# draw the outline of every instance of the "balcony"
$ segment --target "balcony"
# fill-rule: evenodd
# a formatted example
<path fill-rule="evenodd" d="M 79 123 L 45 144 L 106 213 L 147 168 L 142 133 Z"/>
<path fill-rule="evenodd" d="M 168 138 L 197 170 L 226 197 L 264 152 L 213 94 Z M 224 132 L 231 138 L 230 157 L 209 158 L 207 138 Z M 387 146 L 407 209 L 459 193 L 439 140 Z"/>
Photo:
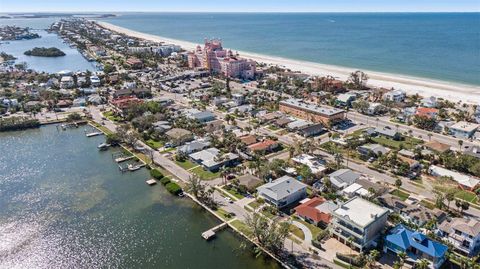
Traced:
<path fill-rule="evenodd" d="M 361 230 L 345 222 L 341 221 L 337 221 L 336 223 L 337 225 L 342 227 L 342 229 L 346 229 L 350 231 L 355 234 L 356 237 L 360 237 L 363 238 L 364 234 Z"/>

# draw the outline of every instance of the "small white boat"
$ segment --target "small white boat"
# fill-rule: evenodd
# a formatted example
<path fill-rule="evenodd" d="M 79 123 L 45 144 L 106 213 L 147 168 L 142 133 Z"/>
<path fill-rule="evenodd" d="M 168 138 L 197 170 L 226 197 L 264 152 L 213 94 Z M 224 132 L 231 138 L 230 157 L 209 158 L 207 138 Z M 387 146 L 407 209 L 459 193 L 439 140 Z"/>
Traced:
<path fill-rule="evenodd" d="M 127 168 L 128 168 L 129 171 L 134 171 L 138 170 L 143 166 L 138 165 L 128 164 Z"/>
<path fill-rule="evenodd" d="M 102 151 L 107 150 L 111 145 L 106 143 L 102 143 L 98 145 L 97 148 Z"/>

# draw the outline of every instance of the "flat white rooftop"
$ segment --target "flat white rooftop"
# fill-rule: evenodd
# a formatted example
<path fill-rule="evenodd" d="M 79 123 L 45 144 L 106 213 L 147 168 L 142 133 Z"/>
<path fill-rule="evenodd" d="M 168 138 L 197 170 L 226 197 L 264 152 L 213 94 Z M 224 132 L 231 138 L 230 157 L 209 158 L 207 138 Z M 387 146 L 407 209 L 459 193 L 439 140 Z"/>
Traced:
<path fill-rule="evenodd" d="M 356 224 L 361 227 L 365 227 L 373 221 L 384 214 L 388 212 L 387 209 L 370 202 L 359 197 L 354 197 L 334 211 L 335 215 L 352 222 Z"/>

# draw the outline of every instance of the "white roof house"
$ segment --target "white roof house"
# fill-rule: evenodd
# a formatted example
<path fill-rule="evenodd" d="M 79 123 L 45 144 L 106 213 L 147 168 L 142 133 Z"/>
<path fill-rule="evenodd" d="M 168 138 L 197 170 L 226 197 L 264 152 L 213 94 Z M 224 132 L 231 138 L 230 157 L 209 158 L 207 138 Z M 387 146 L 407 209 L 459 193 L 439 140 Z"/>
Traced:
<path fill-rule="evenodd" d="M 451 179 L 457 182 L 457 183 L 470 189 L 474 189 L 480 182 L 480 180 L 471 176 L 463 174 L 440 167 L 439 166 L 431 165 L 429 168 L 429 173 L 434 176 L 443 177 L 441 176 L 447 177 L 451 177 Z"/>
<path fill-rule="evenodd" d="M 343 219 L 347 219 L 352 222 L 361 227 L 366 227 L 371 223 L 376 220 L 381 216 L 388 213 L 387 209 L 370 202 L 359 197 L 355 197 L 345 203 L 334 211 L 334 215 Z"/>
<path fill-rule="evenodd" d="M 313 174 L 322 173 L 327 169 L 322 161 L 310 155 L 306 154 L 303 154 L 296 156 L 291 160 L 297 163 L 303 164 L 308 166 Z"/>

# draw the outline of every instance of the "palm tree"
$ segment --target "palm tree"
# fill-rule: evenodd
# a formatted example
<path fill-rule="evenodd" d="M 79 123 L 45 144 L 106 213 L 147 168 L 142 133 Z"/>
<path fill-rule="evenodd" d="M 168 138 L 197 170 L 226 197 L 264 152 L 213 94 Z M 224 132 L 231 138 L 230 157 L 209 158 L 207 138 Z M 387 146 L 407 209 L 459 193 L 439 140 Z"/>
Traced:
<path fill-rule="evenodd" d="M 463 140 L 460 139 L 459 141 L 458 139 L 458 144 L 461 151 L 463 143 Z"/>
<path fill-rule="evenodd" d="M 416 264 L 416 268 L 421 269 L 428 269 L 430 264 L 430 263 L 427 259 L 423 258 L 419 260 Z"/>
<path fill-rule="evenodd" d="M 398 264 L 400 269 L 401 268 L 404 266 L 404 265 L 406 258 L 407 255 L 406 252 L 402 251 L 402 252 L 397 253 L 397 255 L 399 259 Z"/>
<path fill-rule="evenodd" d="M 376 260 L 379 255 L 380 254 L 378 250 L 374 249 L 370 251 L 370 252 L 366 257 L 367 263 L 367 267 L 369 268 L 373 268 L 376 262 Z"/>

